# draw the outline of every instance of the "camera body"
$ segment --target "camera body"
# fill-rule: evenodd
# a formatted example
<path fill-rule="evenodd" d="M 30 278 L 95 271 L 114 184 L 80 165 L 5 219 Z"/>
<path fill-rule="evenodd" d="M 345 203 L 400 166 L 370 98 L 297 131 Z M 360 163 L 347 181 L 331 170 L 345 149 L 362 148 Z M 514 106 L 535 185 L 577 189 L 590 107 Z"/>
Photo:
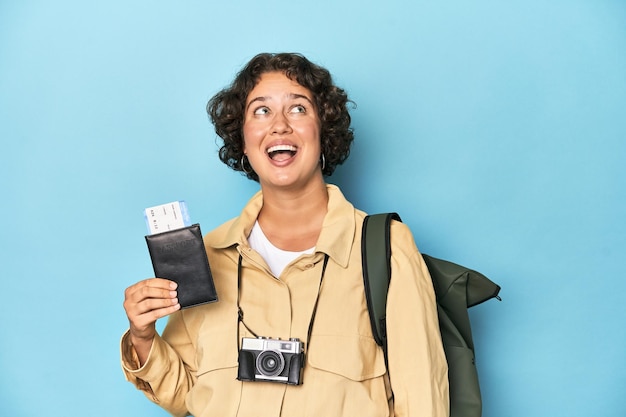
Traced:
<path fill-rule="evenodd" d="M 288 340 L 274 339 L 263 337 L 256 338 L 242 338 L 242 346 L 239 352 L 238 362 L 239 362 L 237 379 L 241 381 L 265 381 L 282 383 L 292 385 L 300 385 L 302 372 L 304 364 L 304 345 L 298 338 L 292 338 Z"/>

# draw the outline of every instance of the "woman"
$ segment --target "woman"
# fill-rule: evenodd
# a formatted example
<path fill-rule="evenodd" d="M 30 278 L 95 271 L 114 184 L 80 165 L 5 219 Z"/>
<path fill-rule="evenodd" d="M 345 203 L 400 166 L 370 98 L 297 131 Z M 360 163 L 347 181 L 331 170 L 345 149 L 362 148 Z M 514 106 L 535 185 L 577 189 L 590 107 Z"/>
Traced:
<path fill-rule="evenodd" d="M 174 415 L 215 416 L 430 416 L 448 416 L 447 368 L 438 329 L 433 289 L 427 270 L 407 227 L 400 223 L 392 224 L 392 265 L 394 276 L 389 290 L 388 315 L 388 367 L 372 335 L 363 288 L 360 252 L 361 225 L 365 214 L 355 209 L 335 186 L 326 184 L 324 178 L 347 158 L 353 137 L 345 92 L 334 85 L 329 72 L 297 54 L 261 54 L 253 58 L 236 77 L 232 85 L 212 98 L 207 108 L 218 135 L 224 140 L 219 158 L 230 167 L 259 182 L 261 190 L 249 202 L 239 216 L 205 235 L 205 245 L 220 301 L 179 311 L 175 284 L 161 277 L 142 281 L 126 289 L 124 305 L 131 327 L 122 340 L 122 363 L 126 377 L 151 399 Z M 281 365 L 279 357 L 247 361 L 272 350 L 277 339 L 285 362 L 298 369 L 272 375 L 273 367 Z M 162 336 L 155 331 L 155 320 L 170 315 Z"/>

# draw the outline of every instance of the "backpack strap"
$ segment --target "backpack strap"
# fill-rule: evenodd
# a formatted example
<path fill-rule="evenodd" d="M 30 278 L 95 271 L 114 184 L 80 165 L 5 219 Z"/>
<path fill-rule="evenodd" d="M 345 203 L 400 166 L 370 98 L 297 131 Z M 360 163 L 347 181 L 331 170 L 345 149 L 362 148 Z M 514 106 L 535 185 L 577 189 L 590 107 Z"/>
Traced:
<path fill-rule="evenodd" d="M 364 219 L 362 231 L 362 267 L 366 299 L 374 338 L 378 345 L 382 346 L 386 356 L 386 342 L 387 338 L 385 321 L 386 317 L 387 294 L 391 276 L 391 269 L 390 260 L 391 256 L 390 233 L 391 220 L 402 221 L 397 213 L 382 213 L 368 216 Z"/>
<path fill-rule="evenodd" d="M 482 274 L 459 265 L 422 254 L 432 280 L 436 297 L 439 326 L 444 350 L 449 367 L 448 375 L 450 390 L 450 417 L 480 417 L 482 412 L 482 403 L 477 372 L 474 360 L 474 352 L 469 317 L 467 308 L 493 298 L 501 299 L 497 296 L 501 288 Z M 396 213 L 385 213 L 367 216 L 364 220 L 362 234 L 362 264 L 365 292 L 374 340 L 383 348 L 386 365 L 388 360 L 387 351 L 386 316 L 387 294 L 391 276 L 391 265 L 390 226 L 392 220 L 402 221 Z"/>

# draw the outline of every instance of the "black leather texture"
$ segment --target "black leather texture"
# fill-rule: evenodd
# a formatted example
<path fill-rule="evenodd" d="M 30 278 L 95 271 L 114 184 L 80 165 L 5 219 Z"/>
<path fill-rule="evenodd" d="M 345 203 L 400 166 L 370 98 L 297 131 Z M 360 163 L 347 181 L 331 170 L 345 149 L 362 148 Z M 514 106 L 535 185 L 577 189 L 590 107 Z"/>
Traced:
<path fill-rule="evenodd" d="M 146 236 L 146 240 L 154 269 L 155 276 L 175 281 L 178 285 L 177 289 L 179 302 L 182 309 L 216 301 L 218 300 L 203 241 L 199 224 L 195 224 L 184 228 Z"/>

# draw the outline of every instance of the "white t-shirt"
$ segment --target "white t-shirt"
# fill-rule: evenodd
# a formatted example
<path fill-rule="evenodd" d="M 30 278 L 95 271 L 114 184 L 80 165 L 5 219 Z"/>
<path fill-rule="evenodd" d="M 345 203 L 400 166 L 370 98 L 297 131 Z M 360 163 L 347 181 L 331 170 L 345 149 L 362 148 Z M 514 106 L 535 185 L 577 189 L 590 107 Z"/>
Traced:
<path fill-rule="evenodd" d="M 262 256 L 270 268 L 271 272 L 275 277 L 279 277 L 286 266 L 291 262 L 303 254 L 309 254 L 314 252 L 315 247 L 309 249 L 304 251 L 300 251 L 296 252 L 292 251 L 286 251 L 278 248 L 269 241 L 263 232 L 257 220 L 256 221 L 248 238 L 250 246 Z"/>

